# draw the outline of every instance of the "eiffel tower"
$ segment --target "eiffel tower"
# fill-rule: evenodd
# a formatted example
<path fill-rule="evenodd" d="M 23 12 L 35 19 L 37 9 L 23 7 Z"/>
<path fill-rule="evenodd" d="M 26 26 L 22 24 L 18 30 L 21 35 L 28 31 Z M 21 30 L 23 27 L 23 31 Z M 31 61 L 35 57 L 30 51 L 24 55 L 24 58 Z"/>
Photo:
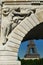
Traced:
<path fill-rule="evenodd" d="M 37 53 L 37 49 L 35 44 L 33 40 L 30 40 L 28 45 L 27 46 L 27 52 L 25 56 L 24 57 L 25 60 L 34 59 L 39 59 L 40 57 L 41 56 Z"/>

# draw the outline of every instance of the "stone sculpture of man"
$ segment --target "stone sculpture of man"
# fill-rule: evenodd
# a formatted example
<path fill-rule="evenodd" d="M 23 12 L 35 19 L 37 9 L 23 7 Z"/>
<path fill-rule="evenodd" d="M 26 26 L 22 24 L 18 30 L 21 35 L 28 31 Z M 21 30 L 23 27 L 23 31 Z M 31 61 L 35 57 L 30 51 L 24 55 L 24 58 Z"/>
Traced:
<path fill-rule="evenodd" d="M 1 23 L 1 39 L 2 39 L 2 44 L 4 45 L 7 42 L 8 39 L 7 39 L 7 37 L 8 36 L 11 30 L 12 29 L 18 24 L 18 21 L 20 19 L 20 20 L 23 19 L 25 17 L 15 16 L 13 17 L 12 11 L 10 11 L 10 8 L 7 7 L 6 8 L 3 8 L 2 13 L 3 15 L 2 15 L 2 23 Z M 17 12 L 14 10 L 14 12 Z M 18 11 L 18 10 L 17 10 Z M 13 17 L 13 18 L 12 17 Z M 11 26 L 12 25 L 12 26 Z"/>
<path fill-rule="evenodd" d="M 25 17 L 30 15 L 32 13 L 30 12 L 26 13 L 22 13 L 20 10 L 20 8 L 15 9 L 11 11 L 10 12 L 10 8 L 6 7 L 7 8 L 3 8 L 2 13 L 3 14 L 2 17 L 1 30 L 1 34 L 2 42 L 3 46 L 7 41 L 8 39 L 7 38 L 10 32 L 10 30 L 11 32 L 13 28 L 14 29 Z"/>
<path fill-rule="evenodd" d="M 6 38 L 9 33 L 10 29 L 10 25 L 13 23 L 9 20 L 11 20 L 11 17 L 9 13 L 10 13 L 10 8 L 6 7 L 7 8 L 3 8 L 2 13 L 3 14 L 2 17 L 1 30 L 1 35 L 2 43 L 5 44 L 7 40 L 7 38 Z"/>

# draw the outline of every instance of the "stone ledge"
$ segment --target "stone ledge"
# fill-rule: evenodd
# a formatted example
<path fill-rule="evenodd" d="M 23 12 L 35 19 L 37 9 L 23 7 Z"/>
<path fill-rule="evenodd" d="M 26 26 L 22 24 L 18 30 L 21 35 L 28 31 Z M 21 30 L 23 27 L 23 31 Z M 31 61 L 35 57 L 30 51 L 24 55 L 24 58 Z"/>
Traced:
<path fill-rule="evenodd" d="M 19 61 L 0 61 L 0 65 L 21 65 L 21 62 Z"/>
<path fill-rule="evenodd" d="M 13 3 L 15 5 L 21 4 L 20 5 L 22 4 L 23 5 L 40 5 L 41 2 L 43 3 L 43 1 L 10 1 L 3 0 L 2 3 L 11 5 Z"/>

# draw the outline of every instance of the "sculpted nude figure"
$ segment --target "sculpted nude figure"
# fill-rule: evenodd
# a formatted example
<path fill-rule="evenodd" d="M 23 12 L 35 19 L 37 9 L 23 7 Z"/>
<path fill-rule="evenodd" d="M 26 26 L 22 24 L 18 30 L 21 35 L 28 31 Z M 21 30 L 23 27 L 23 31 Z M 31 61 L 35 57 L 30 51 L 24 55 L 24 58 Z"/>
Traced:
<path fill-rule="evenodd" d="M 7 8 L 3 8 L 2 13 L 2 17 L 1 30 L 1 34 L 2 44 L 4 45 L 7 41 L 8 39 L 7 38 L 8 36 L 15 27 L 27 16 L 28 16 L 32 13 L 30 12 L 26 13 L 22 13 L 20 10 L 20 8 L 15 9 L 11 11 L 10 12 L 10 8 L 6 7 Z"/>

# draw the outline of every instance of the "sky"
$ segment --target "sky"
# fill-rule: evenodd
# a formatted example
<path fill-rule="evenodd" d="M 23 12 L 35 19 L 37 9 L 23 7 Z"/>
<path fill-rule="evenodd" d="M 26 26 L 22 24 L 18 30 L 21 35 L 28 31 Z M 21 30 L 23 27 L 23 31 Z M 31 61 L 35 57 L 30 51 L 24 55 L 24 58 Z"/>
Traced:
<path fill-rule="evenodd" d="M 21 59 L 24 58 L 24 54 L 25 55 L 27 50 L 27 46 L 29 42 L 27 41 L 23 42 L 22 42 L 20 46 L 18 54 Z M 40 57 L 43 58 L 43 40 L 39 39 L 41 40 L 34 40 L 34 42 L 35 42 L 38 54 L 40 54 Z"/>

